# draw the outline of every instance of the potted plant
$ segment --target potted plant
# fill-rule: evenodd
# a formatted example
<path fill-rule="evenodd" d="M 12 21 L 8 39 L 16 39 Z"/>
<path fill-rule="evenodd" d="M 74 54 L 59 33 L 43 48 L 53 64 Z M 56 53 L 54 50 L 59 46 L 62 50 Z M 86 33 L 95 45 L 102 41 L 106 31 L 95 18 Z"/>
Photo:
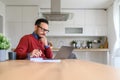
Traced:
<path fill-rule="evenodd" d="M 88 48 L 92 48 L 92 41 L 88 40 L 90 41 L 87 41 L 87 46 Z"/>
<path fill-rule="evenodd" d="M 1 33 L 0 34 L 0 61 L 5 61 L 6 59 L 6 49 L 7 51 L 10 47 L 10 43 L 7 37 L 5 36 Z"/>
<path fill-rule="evenodd" d="M 78 47 L 75 45 L 77 45 L 77 41 L 73 40 L 71 43 L 71 44 L 74 48 Z"/>

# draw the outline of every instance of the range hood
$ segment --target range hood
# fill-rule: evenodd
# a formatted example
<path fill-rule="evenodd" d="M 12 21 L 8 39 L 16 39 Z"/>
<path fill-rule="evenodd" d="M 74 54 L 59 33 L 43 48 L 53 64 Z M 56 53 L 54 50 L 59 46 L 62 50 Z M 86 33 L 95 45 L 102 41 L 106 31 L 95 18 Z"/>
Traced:
<path fill-rule="evenodd" d="M 69 15 L 69 13 L 65 13 L 61 12 L 61 4 L 60 0 L 51 0 L 51 12 L 47 12 L 43 13 L 43 16 L 49 21 L 66 21 L 68 19 Z"/>

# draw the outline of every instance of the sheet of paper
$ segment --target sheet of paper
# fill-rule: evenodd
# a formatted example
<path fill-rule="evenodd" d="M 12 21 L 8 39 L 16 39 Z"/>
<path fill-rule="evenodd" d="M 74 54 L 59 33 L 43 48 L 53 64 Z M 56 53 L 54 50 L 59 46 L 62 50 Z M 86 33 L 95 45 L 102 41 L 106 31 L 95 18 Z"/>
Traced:
<path fill-rule="evenodd" d="M 51 60 L 53 59 L 49 60 L 45 60 L 41 58 L 30 58 L 30 61 L 37 62 L 61 62 L 61 60 Z"/>

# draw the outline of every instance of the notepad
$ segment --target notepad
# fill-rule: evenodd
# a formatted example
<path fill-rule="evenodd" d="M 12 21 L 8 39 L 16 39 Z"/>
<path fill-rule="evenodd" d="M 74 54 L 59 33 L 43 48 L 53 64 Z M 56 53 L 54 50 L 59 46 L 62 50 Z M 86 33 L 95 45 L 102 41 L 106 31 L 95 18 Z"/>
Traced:
<path fill-rule="evenodd" d="M 53 60 L 51 59 L 49 60 L 45 60 L 42 58 L 30 58 L 30 61 L 37 62 L 61 62 L 61 60 L 59 59 L 54 60 L 56 59 Z"/>

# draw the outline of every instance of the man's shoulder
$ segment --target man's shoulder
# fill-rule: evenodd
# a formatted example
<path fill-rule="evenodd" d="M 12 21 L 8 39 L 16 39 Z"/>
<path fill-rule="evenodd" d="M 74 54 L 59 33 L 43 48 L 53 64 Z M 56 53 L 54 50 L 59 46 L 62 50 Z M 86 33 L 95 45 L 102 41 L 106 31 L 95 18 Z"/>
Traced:
<path fill-rule="evenodd" d="M 27 39 L 33 37 L 33 35 L 32 34 L 28 34 L 26 35 L 25 35 L 21 38 Z"/>

